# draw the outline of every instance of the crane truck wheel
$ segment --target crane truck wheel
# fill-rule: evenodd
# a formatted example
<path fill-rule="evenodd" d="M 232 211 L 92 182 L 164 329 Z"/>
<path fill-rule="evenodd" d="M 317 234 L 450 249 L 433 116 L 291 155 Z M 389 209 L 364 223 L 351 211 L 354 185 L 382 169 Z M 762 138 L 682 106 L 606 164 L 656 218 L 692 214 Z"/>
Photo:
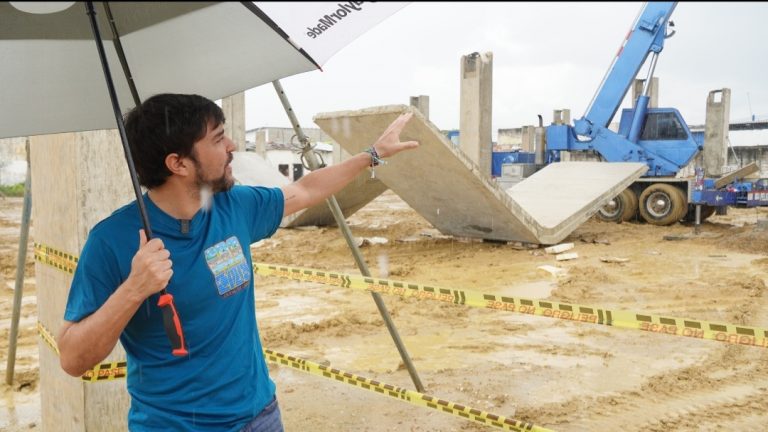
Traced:
<path fill-rule="evenodd" d="M 599 220 L 606 222 L 617 222 L 628 221 L 633 219 L 637 211 L 638 201 L 637 197 L 633 191 L 628 188 L 623 191 L 618 195 L 613 198 L 605 205 L 599 209 L 596 215 Z"/>
<path fill-rule="evenodd" d="M 626 204 L 622 198 L 622 194 L 621 194 L 614 197 L 597 211 L 596 215 L 599 220 L 606 222 L 621 222 Z"/>
<path fill-rule="evenodd" d="M 688 205 L 687 198 L 685 193 L 682 189 L 675 187 L 675 189 L 678 194 L 678 200 L 681 204 L 679 207 L 679 212 L 677 217 L 677 221 L 682 221 L 687 213 L 688 209 Z"/>
<path fill-rule="evenodd" d="M 625 202 L 627 203 L 624 210 L 622 214 L 622 221 L 629 221 L 635 219 L 638 211 L 638 198 L 635 192 L 631 189 L 627 188 L 619 195 L 624 197 Z"/>
<path fill-rule="evenodd" d="M 687 210 L 687 204 L 684 196 L 681 190 L 670 184 L 662 183 L 657 183 L 649 186 L 642 192 L 639 198 L 639 212 L 642 218 L 647 222 L 651 224 L 662 226 L 670 225 L 678 221 L 684 216 L 683 212 Z"/>

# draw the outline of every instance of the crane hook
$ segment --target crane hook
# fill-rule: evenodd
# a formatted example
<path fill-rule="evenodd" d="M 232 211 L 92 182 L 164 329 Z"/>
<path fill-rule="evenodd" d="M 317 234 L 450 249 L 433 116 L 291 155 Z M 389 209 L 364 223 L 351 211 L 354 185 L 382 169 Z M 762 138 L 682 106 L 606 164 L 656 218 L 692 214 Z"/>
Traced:
<path fill-rule="evenodd" d="M 676 30 L 672 29 L 671 32 L 665 34 L 664 38 L 667 39 L 673 36 L 676 32 Z M 674 26 L 674 22 L 670 20 L 668 24 L 668 28 L 673 28 Z"/>

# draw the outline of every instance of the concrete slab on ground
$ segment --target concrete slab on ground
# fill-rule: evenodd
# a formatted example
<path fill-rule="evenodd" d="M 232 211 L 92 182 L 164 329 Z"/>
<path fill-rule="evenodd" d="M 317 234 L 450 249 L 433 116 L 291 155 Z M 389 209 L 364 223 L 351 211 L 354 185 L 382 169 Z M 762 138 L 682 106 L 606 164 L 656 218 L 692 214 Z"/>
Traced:
<path fill-rule="evenodd" d="M 643 163 L 623 163 L 589 162 L 554 162 L 506 190 L 507 194 L 524 209 L 527 214 L 536 221 L 536 230 L 540 238 L 550 241 L 566 233 L 559 241 L 577 228 L 592 216 L 611 199 L 616 196 L 646 172 L 648 166 Z"/>
<path fill-rule="evenodd" d="M 376 168 L 376 176 L 442 233 L 457 236 L 545 244 L 554 244 L 561 241 L 611 199 L 645 172 L 646 165 L 639 163 L 593 163 L 581 162 L 553 164 L 506 191 L 490 178 L 481 174 L 477 166 L 418 111 L 404 105 L 390 105 L 359 110 L 317 114 L 314 118 L 315 123 L 350 153 L 360 152 L 372 144 L 396 117 L 406 111 L 413 112 L 414 116 L 401 134 L 401 140 L 416 140 L 420 142 L 419 148 L 398 154 L 388 159 L 387 164 Z"/>
<path fill-rule="evenodd" d="M 291 182 L 288 178 L 283 175 L 272 165 L 255 152 L 233 152 L 234 157 L 232 163 L 233 175 L 240 184 L 255 186 L 280 187 Z M 371 179 L 369 172 L 364 172 L 338 193 L 335 196 L 345 218 L 350 216 L 388 189 L 379 179 Z M 327 204 L 324 202 L 317 205 L 284 218 L 280 227 L 317 226 L 335 226 L 336 222 Z"/>

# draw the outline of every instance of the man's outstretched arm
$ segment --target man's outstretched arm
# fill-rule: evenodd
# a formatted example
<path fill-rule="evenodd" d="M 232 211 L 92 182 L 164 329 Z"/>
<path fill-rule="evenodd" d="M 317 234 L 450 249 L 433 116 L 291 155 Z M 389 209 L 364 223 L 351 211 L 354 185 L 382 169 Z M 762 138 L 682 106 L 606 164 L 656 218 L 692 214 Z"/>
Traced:
<path fill-rule="evenodd" d="M 367 153 L 360 153 L 348 159 L 341 163 L 316 170 L 302 177 L 299 181 L 281 187 L 285 198 L 284 216 L 286 216 L 319 203 L 342 189 L 356 177 L 362 170 L 371 165 L 371 155 Z M 391 123 L 385 131 L 372 146 L 381 158 L 389 157 L 404 150 L 418 147 L 418 141 L 400 142 L 400 134 L 413 114 L 404 113 Z"/>

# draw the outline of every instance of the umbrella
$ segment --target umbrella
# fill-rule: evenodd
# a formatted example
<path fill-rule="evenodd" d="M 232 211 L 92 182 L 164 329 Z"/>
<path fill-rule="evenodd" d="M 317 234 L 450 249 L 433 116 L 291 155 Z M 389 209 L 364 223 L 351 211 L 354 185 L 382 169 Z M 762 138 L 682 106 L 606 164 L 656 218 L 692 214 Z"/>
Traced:
<path fill-rule="evenodd" d="M 156 93 L 196 93 L 214 100 L 284 77 L 316 69 L 336 52 L 372 26 L 403 7 L 405 3 L 359 2 L 264 3 L 258 2 L 104 2 L 96 5 L 91 2 L 1 2 L 0 10 L 0 138 L 112 128 L 117 123 L 143 223 L 149 240 L 152 233 L 122 123 L 122 110 L 132 108 L 145 98 Z M 187 355 L 180 321 L 171 295 L 163 291 L 160 299 L 165 327 L 175 355 Z M 119 63 L 123 73 L 116 72 Z"/>
<path fill-rule="evenodd" d="M 107 59 L 111 67 L 119 106 L 127 111 L 137 103 L 119 66 L 121 50 L 141 101 L 156 93 L 194 93 L 216 100 L 288 76 L 317 69 L 336 52 L 376 24 L 403 7 L 406 3 L 370 2 L 264 2 L 106 2 L 94 4 L 98 26 L 101 30 Z M 115 120 L 108 108 L 110 103 L 89 20 L 82 2 L 72 3 L 62 11 L 46 14 L 21 11 L 46 2 L 0 2 L 0 138 L 115 128 Z M 111 12 L 117 37 L 110 30 L 107 7 Z"/>

